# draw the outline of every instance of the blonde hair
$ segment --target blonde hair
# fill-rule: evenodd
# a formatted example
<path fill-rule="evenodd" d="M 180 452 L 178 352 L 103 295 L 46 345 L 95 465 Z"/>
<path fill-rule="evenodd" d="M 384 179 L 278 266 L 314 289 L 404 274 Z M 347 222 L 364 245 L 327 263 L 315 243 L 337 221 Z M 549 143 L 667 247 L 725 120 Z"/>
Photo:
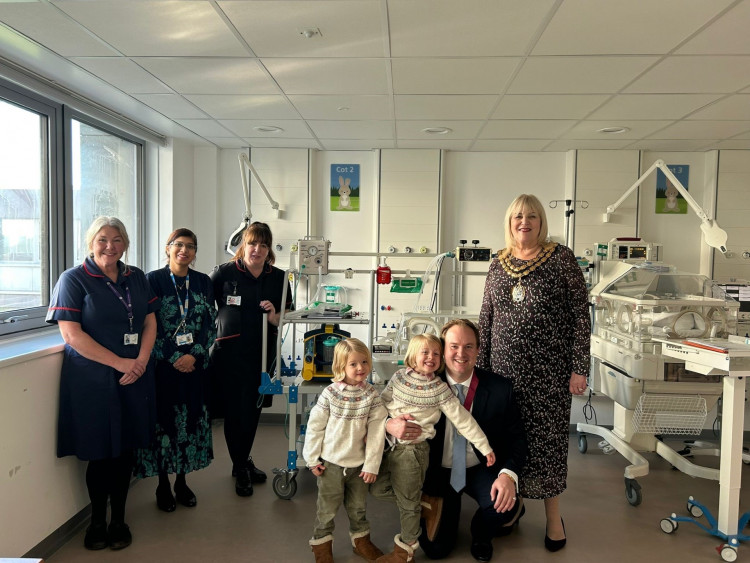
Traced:
<path fill-rule="evenodd" d="M 87 230 L 85 236 L 85 241 L 86 247 L 90 255 L 93 255 L 93 243 L 96 236 L 103 228 L 108 227 L 116 229 L 122 238 L 125 245 L 125 252 L 127 252 L 130 243 L 126 228 L 122 222 L 117 217 L 102 216 L 98 216 L 91 224 Z"/>
<path fill-rule="evenodd" d="M 345 370 L 350 355 L 356 352 L 366 356 L 370 369 L 372 366 L 372 358 L 369 348 L 363 342 L 356 338 L 348 338 L 340 341 L 335 347 L 334 350 L 332 365 L 333 381 L 339 382 L 344 380 L 346 375 Z"/>
<path fill-rule="evenodd" d="M 543 206 L 540 201 L 536 196 L 528 194 L 522 194 L 516 197 L 507 209 L 505 216 L 505 222 L 504 231 L 506 248 L 502 256 L 509 254 L 516 245 L 516 241 L 511 228 L 511 223 L 514 216 L 519 212 L 532 212 L 538 215 L 540 219 L 540 228 L 538 240 L 538 244 L 544 246 L 548 237 L 548 225 L 545 211 Z"/>
<path fill-rule="evenodd" d="M 415 336 L 410 340 L 404 360 L 404 364 L 412 369 L 416 369 L 416 357 L 423 347 L 432 344 L 436 346 L 440 353 L 440 365 L 436 372 L 440 371 L 444 368 L 443 351 L 443 347 L 441 339 L 437 336 L 432 334 L 421 334 Z"/>

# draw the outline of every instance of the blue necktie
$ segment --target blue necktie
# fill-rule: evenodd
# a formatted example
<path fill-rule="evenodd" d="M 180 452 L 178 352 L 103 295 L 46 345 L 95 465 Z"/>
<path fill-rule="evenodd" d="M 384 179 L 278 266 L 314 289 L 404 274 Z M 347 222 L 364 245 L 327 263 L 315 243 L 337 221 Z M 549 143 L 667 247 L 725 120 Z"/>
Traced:
<path fill-rule="evenodd" d="M 454 424 L 453 431 L 453 442 L 452 465 L 450 483 L 456 492 L 460 492 L 465 487 L 466 481 L 466 438 L 458 432 Z M 464 386 L 459 384 L 455 386 L 458 399 L 463 407 L 464 399 Z"/>

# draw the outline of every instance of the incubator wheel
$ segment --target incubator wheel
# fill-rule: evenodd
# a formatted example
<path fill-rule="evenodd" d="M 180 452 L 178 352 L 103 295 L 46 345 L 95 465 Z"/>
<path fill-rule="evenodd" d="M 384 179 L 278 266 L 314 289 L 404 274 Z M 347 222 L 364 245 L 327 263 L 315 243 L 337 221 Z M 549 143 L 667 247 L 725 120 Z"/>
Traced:
<path fill-rule="evenodd" d="M 736 561 L 737 557 L 737 550 L 733 547 L 725 543 L 720 550 L 720 555 L 723 560 L 728 562 L 732 562 Z"/>
<path fill-rule="evenodd" d="M 585 434 L 581 433 L 578 437 L 578 449 L 581 454 L 585 454 L 587 451 L 587 438 Z"/>
<path fill-rule="evenodd" d="M 282 473 L 275 476 L 273 482 L 273 491 L 278 497 L 285 500 L 289 500 L 296 494 L 297 488 L 297 484 L 295 478 Z"/>
<path fill-rule="evenodd" d="M 698 506 L 689 502 L 687 504 L 687 510 L 690 514 L 692 516 L 695 518 L 700 518 L 704 513 L 702 509 Z"/>
<path fill-rule="evenodd" d="M 626 500 L 633 506 L 637 506 L 641 504 L 642 500 L 641 486 L 639 485 L 637 481 L 633 479 L 625 478 Z"/>
<path fill-rule="evenodd" d="M 660 521 L 660 526 L 663 532 L 667 534 L 670 534 L 677 530 L 678 526 L 677 522 L 669 518 L 665 518 Z"/>

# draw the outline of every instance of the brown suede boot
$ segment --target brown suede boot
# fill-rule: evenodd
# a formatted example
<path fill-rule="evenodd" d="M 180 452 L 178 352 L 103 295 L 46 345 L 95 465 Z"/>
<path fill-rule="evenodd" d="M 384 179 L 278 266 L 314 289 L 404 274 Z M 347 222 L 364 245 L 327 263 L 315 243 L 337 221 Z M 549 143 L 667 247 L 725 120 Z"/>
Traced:
<path fill-rule="evenodd" d="M 378 559 L 379 557 L 383 556 L 383 552 L 372 543 L 370 539 L 370 533 L 369 531 L 351 535 L 351 539 L 353 547 L 353 552 L 367 561 L 371 563 Z"/>
<path fill-rule="evenodd" d="M 414 561 L 414 552 L 419 546 L 419 542 L 415 542 L 412 546 L 401 541 L 400 534 L 394 537 L 394 550 L 390 553 L 377 558 L 376 563 L 410 563 Z"/>
<path fill-rule="evenodd" d="M 318 539 L 310 539 L 309 543 L 314 554 L 315 558 L 315 563 L 333 563 L 332 547 L 333 537 L 331 534 Z"/>
<path fill-rule="evenodd" d="M 424 525 L 426 536 L 430 541 L 434 541 L 440 522 L 442 510 L 443 498 L 439 497 L 422 494 L 421 499 L 421 517 L 424 521 Z"/>

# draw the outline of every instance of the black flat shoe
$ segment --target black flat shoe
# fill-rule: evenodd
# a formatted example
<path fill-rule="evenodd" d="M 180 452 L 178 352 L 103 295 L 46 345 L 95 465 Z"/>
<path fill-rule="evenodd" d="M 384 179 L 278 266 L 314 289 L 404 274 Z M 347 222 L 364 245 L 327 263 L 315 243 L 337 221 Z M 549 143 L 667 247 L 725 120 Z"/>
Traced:
<path fill-rule="evenodd" d="M 195 507 L 197 504 L 197 499 L 195 495 L 191 489 L 186 485 L 179 486 L 175 484 L 174 490 L 176 501 L 180 504 L 186 507 Z"/>
<path fill-rule="evenodd" d="M 84 545 L 86 549 L 93 550 L 100 550 L 105 548 L 108 546 L 107 533 L 107 526 L 106 521 L 98 524 L 92 524 L 87 528 L 84 539 Z"/>
<path fill-rule="evenodd" d="M 158 486 L 156 490 L 156 495 L 157 507 L 162 511 L 170 513 L 175 511 L 176 507 L 176 501 L 169 487 Z"/>
<path fill-rule="evenodd" d="M 477 561 L 488 562 L 492 559 L 493 551 L 493 547 L 491 543 L 492 542 L 473 541 L 472 542 L 470 550 L 471 554 Z"/>
<path fill-rule="evenodd" d="M 559 551 L 561 549 L 566 545 L 567 537 L 559 540 L 553 540 L 548 537 L 545 531 L 545 539 L 544 541 L 545 547 L 548 551 L 553 552 Z M 564 533 L 565 531 L 564 521 L 561 519 L 563 529 Z"/>
<path fill-rule="evenodd" d="M 267 479 L 267 474 L 255 466 L 251 456 L 247 462 L 247 468 L 249 472 L 251 482 L 255 484 L 258 483 L 264 483 Z"/>
<path fill-rule="evenodd" d="M 235 486 L 236 495 L 243 497 L 247 497 L 253 495 L 253 488 L 249 470 L 246 468 L 237 469 L 237 474 Z"/>
<path fill-rule="evenodd" d="M 128 547 L 132 542 L 132 536 L 128 525 L 124 523 L 113 523 L 115 522 L 109 524 L 108 533 L 108 543 L 111 550 L 119 550 Z"/>

